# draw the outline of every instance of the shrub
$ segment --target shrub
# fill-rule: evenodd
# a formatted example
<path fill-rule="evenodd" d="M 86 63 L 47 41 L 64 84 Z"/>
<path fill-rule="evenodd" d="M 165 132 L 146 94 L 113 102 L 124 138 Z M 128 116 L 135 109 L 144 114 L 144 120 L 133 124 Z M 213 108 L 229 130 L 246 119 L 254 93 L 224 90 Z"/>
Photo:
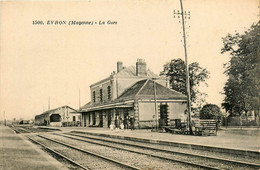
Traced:
<path fill-rule="evenodd" d="M 221 118 L 221 113 L 220 109 L 217 105 L 213 104 L 208 104 L 204 105 L 202 109 L 200 111 L 200 119 L 214 119 L 220 122 Z"/>

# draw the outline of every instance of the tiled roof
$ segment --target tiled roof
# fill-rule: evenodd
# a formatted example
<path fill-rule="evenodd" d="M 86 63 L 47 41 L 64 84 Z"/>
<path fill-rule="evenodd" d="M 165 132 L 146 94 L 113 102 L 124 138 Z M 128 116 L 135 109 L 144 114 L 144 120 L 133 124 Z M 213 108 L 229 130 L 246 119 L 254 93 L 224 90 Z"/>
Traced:
<path fill-rule="evenodd" d="M 118 99 L 123 98 L 133 98 L 137 95 L 140 90 L 144 85 L 146 83 L 147 79 L 139 81 L 132 86 L 122 93 L 122 95 L 118 97 Z"/>
<path fill-rule="evenodd" d="M 49 113 L 64 107 L 67 107 L 75 111 L 76 112 L 78 111 L 66 105 L 65 105 L 63 106 L 49 110 L 48 110 L 44 112 L 39 115 L 35 115 L 38 116 L 40 116 L 45 115 Z"/>
<path fill-rule="evenodd" d="M 122 95 L 117 98 L 112 104 L 117 105 L 117 103 L 128 101 L 136 99 L 153 100 L 154 100 L 154 81 L 149 79 L 147 79 L 139 81 L 129 88 L 122 93 Z M 173 90 L 161 85 L 161 84 L 155 82 L 156 90 L 156 99 L 159 100 L 186 100 L 187 98 L 186 96 L 177 91 Z M 80 111 L 85 111 L 95 107 L 101 107 L 106 104 L 109 105 L 109 103 L 105 103 L 97 105 L 93 105 L 89 102 L 80 108 Z"/>
<path fill-rule="evenodd" d="M 123 94 L 116 99 L 117 100 L 121 101 L 121 100 L 138 98 L 145 99 L 154 99 L 154 81 L 147 79 L 146 80 L 142 80 L 136 83 L 131 87 L 126 90 Z M 186 100 L 186 96 L 178 92 L 163 86 L 160 84 L 155 82 L 156 90 L 156 99 L 166 100 L 170 99 L 177 100 Z"/>
<path fill-rule="evenodd" d="M 80 106 L 80 111 L 84 109 L 89 108 L 91 106 L 91 102 L 88 102 L 88 103 L 84 105 L 81 107 Z"/>

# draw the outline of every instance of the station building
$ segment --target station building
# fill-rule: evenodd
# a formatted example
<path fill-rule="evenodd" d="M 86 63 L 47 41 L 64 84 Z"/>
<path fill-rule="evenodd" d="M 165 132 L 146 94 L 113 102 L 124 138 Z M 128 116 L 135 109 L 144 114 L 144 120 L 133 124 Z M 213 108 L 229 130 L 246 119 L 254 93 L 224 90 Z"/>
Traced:
<path fill-rule="evenodd" d="M 42 126 L 79 126 L 81 123 L 81 114 L 79 113 L 74 109 L 66 105 L 57 108 L 46 111 L 40 114 L 35 116 L 35 125 Z"/>
<path fill-rule="evenodd" d="M 82 114 L 82 126 L 87 127 L 109 127 L 111 123 L 115 121 L 115 117 L 119 116 L 123 122 L 130 117 L 134 118 L 135 122 L 135 128 L 151 128 L 157 125 L 161 126 L 170 125 L 177 119 L 184 119 L 184 115 L 186 107 L 186 96 L 169 88 L 169 79 L 165 77 L 157 75 L 148 69 L 144 60 L 138 59 L 136 63 L 136 66 L 124 67 L 122 62 L 117 62 L 117 72 L 113 72 L 109 77 L 93 84 L 90 87 L 91 97 L 91 101 L 80 108 L 79 112 Z"/>

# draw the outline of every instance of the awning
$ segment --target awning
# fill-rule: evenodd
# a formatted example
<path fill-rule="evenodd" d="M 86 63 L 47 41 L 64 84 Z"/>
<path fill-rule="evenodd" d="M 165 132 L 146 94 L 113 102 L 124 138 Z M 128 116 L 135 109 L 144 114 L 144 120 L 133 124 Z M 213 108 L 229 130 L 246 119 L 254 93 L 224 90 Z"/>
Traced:
<path fill-rule="evenodd" d="M 134 105 L 134 100 L 131 101 L 118 103 L 107 104 L 105 105 L 96 106 L 84 109 L 83 109 L 79 112 L 87 112 L 96 111 L 108 109 L 123 108 L 132 108 Z"/>

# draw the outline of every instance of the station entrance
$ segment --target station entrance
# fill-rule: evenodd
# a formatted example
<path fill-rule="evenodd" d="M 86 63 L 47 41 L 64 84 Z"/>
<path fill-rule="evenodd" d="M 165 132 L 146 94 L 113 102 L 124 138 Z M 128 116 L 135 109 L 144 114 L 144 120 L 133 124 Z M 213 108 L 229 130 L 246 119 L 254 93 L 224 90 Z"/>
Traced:
<path fill-rule="evenodd" d="M 159 123 L 159 127 L 166 126 L 168 126 L 168 105 L 166 104 L 161 104 L 160 107 L 160 114 Z"/>

